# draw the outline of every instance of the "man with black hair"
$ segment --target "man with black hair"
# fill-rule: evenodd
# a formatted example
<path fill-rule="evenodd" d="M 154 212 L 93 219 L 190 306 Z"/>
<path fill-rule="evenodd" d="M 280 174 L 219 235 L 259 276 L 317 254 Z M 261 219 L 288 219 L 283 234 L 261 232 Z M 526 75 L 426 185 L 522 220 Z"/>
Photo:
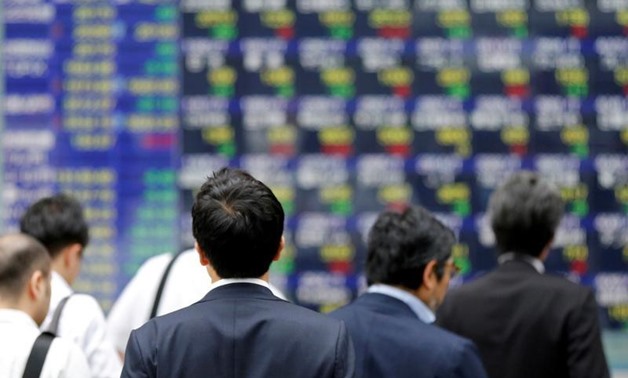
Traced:
<path fill-rule="evenodd" d="M 596 302 L 593 294 L 590 290 L 562 278 L 545 274 L 543 262 L 548 255 L 557 228 L 562 217 L 564 204 L 558 191 L 545 182 L 535 173 L 523 171 L 512 176 L 490 196 L 488 213 L 499 253 L 497 268 L 484 276 L 451 292 L 438 312 L 438 323 L 449 330 L 469 338 L 476 342 L 489 376 L 495 378 L 601 378 L 610 377 L 601 342 Z"/>
<path fill-rule="evenodd" d="M 27 365 L 30 372 L 41 372 L 36 377 L 49 378 L 76 377 L 89 377 L 90 373 L 85 358 L 79 348 L 69 341 L 58 338 L 52 339 L 48 349 L 39 360 L 39 364 L 34 363 L 37 358 L 29 358 L 34 344 L 40 334 L 38 327 L 43 321 L 47 314 L 50 298 L 50 281 L 51 261 L 45 248 L 33 238 L 22 234 L 11 234 L 0 237 L 0 377 L 15 378 L 29 375 L 25 373 Z"/>
<path fill-rule="evenodd" d="M 267 186 L 241 170 L 225 168 L 217 172 L 201 186 L 192 209 L 193 229 L 200 264 L 206 267 L 213 283 L 204 298 L 188 307 L 153 319 L 139 329 L 132 332 L 127 345 L 122 377 L 198 377 L 205 376 L 228 377 L 300 377 L 305 378 L 352 377 L 354 361 L 349 336 L 343 323 L 277 298 L 268 287 L 268 273 L 271 262 L 279 258 L 283 245 L 284 212 L 278 200 Z"/>
<path fill-rule="evenodd" d="M 52 260 L 52 270 L 51 279 L 52 291 L 48 315 L 41 326 L 41 330 L 49 330 L 62 337 L 72 341 L 82 349 L 88 361 L 92 377 L 119 377 L 121 369 L 121 362 L 107 333 L 107 327 L 102 309 L 93 297 L 85 294 L 75 294 L 71 286 L 79 274 L 84 250 L 89 242 L 89 230 L 80 203 L 68 195 L 59 194 L 41 199 L 29 207 L 20 219 L 20 231 L 37 239 L 45 246 Z"/>
<path fill-rule="evenodd" d="M 408 206 L 381 213 L 369 233 L 366 272 L 368 290 L 352 303 L 331 313 L 332 317 L 345 321 L 354 344 L 356 357 L 356 376 L 363 378 L 379 378 L 390 377 L 401 378 L 472 377 L 482 378 L 486 376 L 475 347 L 473 343 L 431 324 L 434 320 L 434 312 L 446 295 L 450 279 L 456 270 L 451 255 L 455 240 L 454 234 L 425 209 L 417 206 Z"/>

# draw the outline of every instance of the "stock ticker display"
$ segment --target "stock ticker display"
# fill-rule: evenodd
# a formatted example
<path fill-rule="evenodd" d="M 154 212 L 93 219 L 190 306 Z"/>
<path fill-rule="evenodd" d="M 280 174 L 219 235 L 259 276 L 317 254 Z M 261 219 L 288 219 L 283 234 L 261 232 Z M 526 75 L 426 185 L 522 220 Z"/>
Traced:
<path fill-rule="evenodd" d="M 410 201 L 432 210 L 459 235 L 453 255 L 464 273 L 458 284 L 495 266 L 494 239 L 484 215 L 489 194 L 508 174 L 521 169 L 537 170 L 559 187 L 568 207 L 546 267 L 595 289 L 605 327 L 626 328 L 628 317 L 628 0 L 231 0 L 4 1 L 5 37 L 3 52 L 5 91 L 2 194 L 5 225 L 12 228 L 26 205 L 43 195 L 62 190 L 73 194 L 85 204 L 93 235 L 77 289 L 94 293 L 106 308 L 146 257 L 192 245 L 190 209 L 194 192 L 212 171 L 228 164 L 246 169 L 273 189 L 287 213 L 286 251 L 272 269 L 272 277 L 293 301 L 324 312 L 352 299 L 364 285 L 361 274 L 365 256 L 364 237 L 379 211 L 392 204 Z"/>

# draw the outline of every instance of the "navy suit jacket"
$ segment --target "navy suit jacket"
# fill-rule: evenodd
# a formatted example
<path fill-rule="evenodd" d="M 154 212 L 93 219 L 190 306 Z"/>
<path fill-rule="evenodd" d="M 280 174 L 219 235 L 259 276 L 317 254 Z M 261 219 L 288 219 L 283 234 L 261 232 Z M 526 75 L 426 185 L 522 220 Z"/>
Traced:
<path fill-rule="evenodd" d="M 354 367 L 353 349 L 345 325 L 341 322 L 277 298 L 264 286 L 246 283 L 235 283 L 213 289 L 200 301 L 184 309 L 153 319 L 139 329 L 132 332 L 126 348 L 125 361 L 122 374 L 122 378 L 151 377 L 218 377 L 222 378 L 289 377 L 353 377 Z"/>
<path fill-rule="evenodd" d="M 473 343 L 433 325 L 424 323 L 405 303 L 393 297 L 376 293 L 366 293 L 358 298 L 351 304 L 331 313 L 330 316 L 344 321 L 352 337 L 356 358 L 356 377 L 365 378 L 434 378 L 457 377 L 480 378 L 486 377 L 485 372 Z"/>
<path fill-rule="evenodd" d="M 437 322 L 447 329 L 469 338 L 476 343 L 489 376 L 495 378 L 607 378 L 609 374 L 601 342 L 596 302 L 591 290 L 558 277 L 538 273 L 528 262 L 517 260 L 505 263 L 481 278 L 450 291 L 437 315 Z"/>

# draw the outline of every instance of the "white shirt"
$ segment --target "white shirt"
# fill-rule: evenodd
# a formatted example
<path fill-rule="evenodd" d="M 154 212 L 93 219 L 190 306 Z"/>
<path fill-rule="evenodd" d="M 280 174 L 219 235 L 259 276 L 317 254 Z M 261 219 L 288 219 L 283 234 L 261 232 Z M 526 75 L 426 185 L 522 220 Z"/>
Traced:
<path fill-rule="evenodd" d="M 103 312 L 96 300 L 91 296 L 84 294 L 74 294 L 66 303 L 60 318 L 57 335 L 63 338 L 74 342 L 83 352 L 87 359 L 93 378 L 119 377 L 122 369 L 122 363 L 107 332 L 107 326 Z M 41 330 L 47 330 L 54 312 L 62 299 L 74 292 L 62 277 L 53 271 L 51 282 L 52 288 L 50 306 L 47 316 L 41 326 Z"/>
<path fill-rule="evenodd" d="M 118 351 L 124 352 L 131 331 L 148 322 L 159 284 L 167 266 L 173 257 L 171 253 L 164 253 L 153 257 L 145 261 L 132 279 L 124 289 L 110 310 L 107 320 L 109 332 Z M 174 263 L 167 279 L 157 311 L 158 316 L 172 312 L 188 306 L 198 301 L 204 297 L 212 285 L 211 279 L 205 267 L 200 264 L 198 253 L 193 248 L 183 252 Z M 272 293 L 282 299 L 286 299 L 279 290 L 270 285 Z"/>
<path fill-rule="evenodd" d="M 22 378 L 27 359 L 30 354 L 33 344 L 40 332 L 36 324 L 30 316 L 22 311 L 10 309 L 0 309 L 0 377 L 7 378 Z M 42 368 L 40 378 L 66 378 L 91 377 L 85 357 L 78 347 L 72 343 L 57 337 L 53 340 Z"/>
<path fill-rule="evenodd" d="M 368 293 L 377 293 L 389 296 L 397 299 L 403 302 L 410 307 L 411 310 L 416 314 L 419 319 L 428 324 L 435 322 L 435 316 L 432 310 L 418 298 L 408 292 L 392 286 L 384 284 L 372 284 L 367 290 Z"/>
<path fill-rule="evenodd" d="M 253 278 L 232 278 L 228 279 L 221 279 L 214 283 L 210 286 L 209 291 L 211 291 L 219 287 L 231 284 L 242 283 L 248 283 L 263 286 L 267 288 L 272 291 L 274 291 L 269 284 L 265 281 L 261 279 Z"/>

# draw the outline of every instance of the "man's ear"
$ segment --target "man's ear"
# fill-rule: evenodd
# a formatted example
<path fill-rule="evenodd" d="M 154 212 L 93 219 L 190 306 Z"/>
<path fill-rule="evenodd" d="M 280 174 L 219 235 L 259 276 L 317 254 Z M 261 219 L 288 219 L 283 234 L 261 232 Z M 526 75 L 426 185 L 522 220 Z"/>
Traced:
<path fill-rule="evenodd" d="M 209 261 L 207 257 L 202 249 L 198 243 L 199 242 L 195 242 L 195 249 L 197 252 L 199 256 L 199 261 L 202 266 L 207 266 L 209 265 Z"/>
<path fill-rule="evenodd" d="M 36 269 L 31 275 L 28 282 L 27 293 L 30 299 L 36 300 L 42 296 L 46 294 L 46 282 L 47 276 L 44 275 L 42 271 Z"/>
<path fill-rule="evenodd" d="M 61 252 L 64 266 L 70 267 L 81 261 L 82 257 L 82 253 L 83 247 L 78 243 L 74 243 L 63 248 Z"/>
<path fill-rule="evenodd" d="M 428 290 L 432 290 L 436 286 L 438 282 L 436 272 L 437 261 L 434 259 L 428 262 L 423 273 L 423 284 Z"/>
<path fill-rule="evenodd" d="M 275 256 L 274 255 L 273 261 L 277 261 L 279 260 L 281 256 L 281 252 L 282 252 L 285 246 L 285 239 L 283 235 L 282 236 L 280 240 L 279 246 Z"/>

